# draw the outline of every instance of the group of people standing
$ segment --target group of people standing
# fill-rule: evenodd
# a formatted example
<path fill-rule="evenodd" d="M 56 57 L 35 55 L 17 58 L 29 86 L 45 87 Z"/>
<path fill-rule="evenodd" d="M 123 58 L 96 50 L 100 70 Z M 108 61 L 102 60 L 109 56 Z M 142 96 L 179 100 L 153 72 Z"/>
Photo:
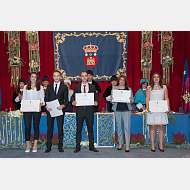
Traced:
<path fill-rule="evenodd" d="M 20 79 L 18 87 L 13 96 L 13 101 L 15 104 L 15 109 L 20 109 L 20 103 L 22 99 L 29 100 L 40 100 L 40 107 L 39 112 L 24 112 L 23 114 L 25 126 L 25 134 L 26 148 L 25 152 L 30 152 L 30 142 L 31 120 L 33 116 L 34 134 L 34 141 L 33 152 L 37 152 L 37 143 L 39 136 L 39 124 L 41 116 L 41 112 L 47 112 L 47 149 L 44 151 L 47 153 L 51 151 L 54 121 L 55 117 L 51 117 L 51 108 L 47 107 L 46 103 L 58 99 L 60 105 L 56 108 L 63 111 L 63 115 L 56 117 L 58 129 L 58 140 L 59 138 L 58 148 L 59 152 L 64 152 L 63 147 L 63 132 L 64 116 L 66 111 L 73 112 L 73 108 L 77 103 L 75 99 L 75 93 L 94 93 L 94 106 L 76 106 L 76 121 L 77 125 L 76 138 L 76 147 L 73 153 L 76 153 L 80 151 L 81 134 L 84 120 L 85 118 L 88 130 L 89 144 L 89 150 L 95 152 L 99 152 L 94 146 L 94 136 L 93 132 L 94 116 L 94 112 L 98 112 L 99 96 L 101 90 L 100 86 L 93 79 L 93 72 L 90 70 L 81 72 L 81 83 L 76 85 L 73 91 L 70 89 L 71 83 L 70 79 L 64 79 L 64 85 L 61 81 L 61 72 L 57 70 L 53 72 L 54 83 L 49 84 L 49 79 L 46 75 L 42 79 L 42 85 L 41 87 L 39 77 L 37 73 L 31 73 L 28 79 L 28 83 L 27 85 L 25 79 Z M 124 144 L 123 135 L 123 125 L 124 127 L 126 145 L 125 152 L 130 152 L 130 138 L 131 114 L 132 106 L 135 105 L 138 111 L 142 111 L 146 109 L 148 110 L 147 124 L 151 126 L 150 133 L 151 147 L 151 151 L 155 153 L 155 146 L 154 146 L 156 126 L 158 125 L 159 149 L 160 151 L 164 152 L 163 145 L 163 133 L 164 125 L 168 124 L 167 112 L 169 112 L 169 104 L 168 93 L 166 85 L 163 85 L 161 77 L 159 73 L 154 73 L 152 77 L 150 86 L 146 78 L 141 79 L 140 83 L 141 87 L 136 93 L 134 97 L 132 89 L 129 86 L 126 76 L 124 75 L 117 76 L 113 75 L 110 80 L 112 85 L 107 88 L 103 94 L 103 98 L 107 101 L 107 110 L 114 113 L 116 119 L 119 143 L 118 150 L 121 150 Z M 165 113 L 152 113 L 149 109 L 149 100 L 167 100 L 168 106 L 168 111 Z M 111 94 L 113 89 L 122 90 L 129 90 L 130 92 L 129 103 L 115 102 Z"/>

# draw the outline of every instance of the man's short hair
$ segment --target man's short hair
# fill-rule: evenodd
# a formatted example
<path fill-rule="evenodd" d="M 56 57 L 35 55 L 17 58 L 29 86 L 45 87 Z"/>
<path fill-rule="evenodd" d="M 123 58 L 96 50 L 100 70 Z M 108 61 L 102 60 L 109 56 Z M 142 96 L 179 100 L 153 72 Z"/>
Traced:
<path fill-rule="evenodd" d="M 87 73 L 86 71 L 82 71 L 81 74 L 84 72 Z"/>
<path fill-rule="evenodd" d="M 61 77 L 61 72 L 58 70 L 56 70 L 52 73 L 55 74 L 53 73 L 58 72 L 60 75 Z"/>

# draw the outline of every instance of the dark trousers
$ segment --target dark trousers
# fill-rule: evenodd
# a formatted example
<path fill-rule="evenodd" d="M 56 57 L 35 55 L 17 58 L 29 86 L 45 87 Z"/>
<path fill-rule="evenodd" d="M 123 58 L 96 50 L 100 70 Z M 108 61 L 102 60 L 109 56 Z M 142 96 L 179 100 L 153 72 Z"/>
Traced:
<path fill-rule="evenodd" d="M 48 126 L 47 133 L 47 148 L 51 147 L 52 145 L 52 141 L 54 126 L 54 121 L 56 117 L 58 129 L 58 138 L 59 140 L 58 147 L 62 147 L 63 145 L 63 134 L 64 136 L 63 132 L 64 116 L 66 114 L 64 114 L 60 116 L 55 117 L 51 117 L 50 113 L 48 111 L 47 114 L 47 128 Z"/>
<path fill-rule="evenodd" d="M 80 148 L 81 137 L 82 135 L 82 131 L 84 119 L 86 120 L 87 127 L 88 131 L 89 143 L 89 148 L 93 148 L 94 146 L 94 136 L 93 132 L 94 116 L 94 112 L 92 111 L 86 110 L 88 109 L 84 108 L 80 109 L 82 108 L 76 110 L 76 121 L 77 125 L 76 140 L 76 148 Z"/>
<path fill-rule="evenodd" d="M 23 112 L 24 121 L 25 127 L 25 141 L 30 141 L 31 125 L 32 117 L 33 115 L 33 120 L 34 136 L 34 140 L 38 140 L 39 136 L 39 125 L 41 117 L 41 112 Z"/>
<path fill-rule="evenodd" d="M 45 105 L 43 106 L 41 106 L 41 110 L 42 112 L 46 112 L 46 110 Z"/>

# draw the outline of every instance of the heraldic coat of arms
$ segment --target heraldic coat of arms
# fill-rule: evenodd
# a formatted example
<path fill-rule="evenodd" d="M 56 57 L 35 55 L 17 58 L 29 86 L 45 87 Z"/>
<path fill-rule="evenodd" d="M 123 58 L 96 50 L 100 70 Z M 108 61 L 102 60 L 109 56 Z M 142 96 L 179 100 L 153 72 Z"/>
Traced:
<path fill-rule="evenodd" d="M 94 45 L 91 45 L 91 42 L 90 45 L 85 45 L 83 48 L 83 49 L 85 53 L 84 60 L 85 64 L 89 67 L 94 67 L 97 63 L 97 54 L 98 46 Z"/>

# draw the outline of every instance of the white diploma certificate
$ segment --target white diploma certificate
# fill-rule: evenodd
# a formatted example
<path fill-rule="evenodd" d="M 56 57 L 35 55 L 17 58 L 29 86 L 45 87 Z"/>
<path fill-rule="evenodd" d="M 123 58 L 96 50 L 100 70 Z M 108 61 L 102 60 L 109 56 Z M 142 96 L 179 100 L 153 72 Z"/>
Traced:
<path fill-rule="evenodd" d="M 143 107 L 142 103 L 139 103 L 135 106 L 139 109 L 143 108 Z"/>
<path fill-rule="evenodd" d="M 149 101 L 149 108 L 151 112 L 164 112 L 168 111 L 168 107 L 167 100 L 160 100 L 156 101 Z"/>
<path fill-rule="evenodd" d="M 76 106 L 90 106 L 94 105 L 94 93 L 75 93 L 75 101 L 77 102 Z"/>
<path fill-rule="evenodd" d="M 129 99 L 131 96 L 131 91 L 129 90 L 112 90 L 112 97 L 115 99 L 111 101 L 113 102 L 117 102 L 130 103 L 130 99 Z"/>
<path fill-rule="evenodd" d="M 39 112 L 40 100 L 22 100 L 21 103 L 21 112 Z"/>
<path fill-rule="evenodd" d="M 47 106 L 47 107 L 52 109 L 50 112 L 51 117 L 56 117 L 62 115 L 63 115 L 63 114 L 62 110 L 58 110 L 57 107 L 60 106 L 58 99 L 54 100 L 50 102 L 46 102 Z"/>

